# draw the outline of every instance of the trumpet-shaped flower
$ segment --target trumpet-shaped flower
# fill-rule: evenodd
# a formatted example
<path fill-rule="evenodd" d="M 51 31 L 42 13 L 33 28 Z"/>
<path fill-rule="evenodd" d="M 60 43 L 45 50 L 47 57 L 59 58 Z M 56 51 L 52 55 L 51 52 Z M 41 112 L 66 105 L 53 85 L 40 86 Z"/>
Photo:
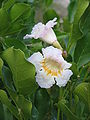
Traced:
<path fill-rule="evenodd" d="M 68 69 L 71 67 L 71 64 L 64 60 L 62 56 L 62 51 L 59 49 L 55 48 L 51 46 L 44 49 L 43 47 L 42 51 L 42 55 L 40 52 L 35 53 L 31 56 L 30 57 L 29 59 L 28 57 L 28 61 L 32 63 L 32 65 L 33 63 L 36 69 L 36 81 L 42 89 L 43 88 L 49 88 L 55 84 L 56 82 L 56 85 L 60 86 L 58 87 L 65 86 L 70 78 L 71 75 L 73 74 L 71 70 Z"/>
<path fill-rule="evenodd" d="M 34 26 L 30 35 L 28 34 L 27 33 L 25 37 L 24 35 L 24 39 L 32 38 L 36 39 L 40 38 L 41 40 L 50 44 L 52 44 L 56 47 L 62 49 L 60 45 L 57 40 L 56 36 L 52 28 L 57 24 L 56 19 L 57 21 L 57 18 L 53 18 L 55 19 L 48 21 L 50 22 L 45 23 L 47 24 L 45 25 L 40 22 Z"/>

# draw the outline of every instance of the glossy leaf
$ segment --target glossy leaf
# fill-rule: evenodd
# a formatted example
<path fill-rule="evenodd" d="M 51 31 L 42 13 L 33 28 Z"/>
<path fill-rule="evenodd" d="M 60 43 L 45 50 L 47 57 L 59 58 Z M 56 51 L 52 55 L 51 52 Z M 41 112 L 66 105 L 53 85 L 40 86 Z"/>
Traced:
<path fill-rule="evenodd" d="M 33 65 L 25 59 L 24 54 L 21 50 L 12 48 L 8 48 L 10 49 L 5 50 L 2 55 L 3 59 L 6 61 L 10 68 L 12 72 L 13 76 L 14 83 L 16 88 L 19 93 L 26 95 L 31 94 L 36 89 L 35 74 L 35 69 Z"/>

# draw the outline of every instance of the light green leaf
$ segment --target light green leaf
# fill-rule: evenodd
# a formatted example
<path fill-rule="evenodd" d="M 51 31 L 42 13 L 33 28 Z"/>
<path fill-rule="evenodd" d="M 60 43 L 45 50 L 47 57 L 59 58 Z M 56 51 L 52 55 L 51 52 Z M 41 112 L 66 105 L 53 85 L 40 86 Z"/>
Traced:
<path fill-rule="evenodd" d="M 12 22 L 17 21 L 15 20 L 19 19 L 22 15 L 24 19 L 28 17 L 28 14 L 32 14 L 30 12 L 31 8 L 30 5 L 23 3 L 16 3 L 12 8 L 10 12 Z"/>
<path fill-rule="evenodd" d="M 86 82 L 79 84 L 75 89 L 74 93 L 77 94 L 81 101 L 83 101 L 89 110 L 90 110 L 90 83 L 84 83 Z"/>
<path fill-rule="evenodd" d="M 35 75 L 35 67 L 29 62 L 25 59 L 24 54 L 21 50 L 12 48 L 9 48 L 3 52 L 2 56 L 5 61 L 6 61 L 10 68 L 12 72 L 13 76 L 14 83 L 17 90 L 17 92 L 19 92 L 21 94 L 27 95 L 33 93 L 36 88 Z"/>

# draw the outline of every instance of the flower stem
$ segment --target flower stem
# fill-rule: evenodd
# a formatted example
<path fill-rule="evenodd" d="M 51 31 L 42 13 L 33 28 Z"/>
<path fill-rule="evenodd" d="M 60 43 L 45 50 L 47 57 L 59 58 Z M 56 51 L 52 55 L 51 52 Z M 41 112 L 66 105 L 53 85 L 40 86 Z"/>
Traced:
<path fill-rule="evenodd" d="M 63 88 L 60 88 L 59 91 L 59 96 L 58 103 L 61 101 L 63 94 Z M 57 120 L 60 120 L 60 106 L 58 105 L 58 111 L 57 116 Z"/>
<path fill-rule="evenodd" d="M 58 107 L 57 119 L 57 120 L 61 120 L 59 119 L 60 117 L 60 108 Z"/>

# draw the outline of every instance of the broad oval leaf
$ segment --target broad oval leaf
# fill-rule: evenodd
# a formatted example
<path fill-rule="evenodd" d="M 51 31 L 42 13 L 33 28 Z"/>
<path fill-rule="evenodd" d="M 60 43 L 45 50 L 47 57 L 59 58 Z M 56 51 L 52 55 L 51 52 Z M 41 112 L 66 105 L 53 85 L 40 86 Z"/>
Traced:
<path fill-rule="evenodd" d="M 2 57 L 7 63 L 9 66 L 12 72 L 13 76 L 14 83 L 17 90 L 17 92 L 19 92 L 21 94 L 27 95 L 32 93 L 36 89 L 35 74 L 35 68 L 31 63 L 26 60 L 24 54 L 21 50 L 12 48 L 9 48 L 3 52 Z"/>

